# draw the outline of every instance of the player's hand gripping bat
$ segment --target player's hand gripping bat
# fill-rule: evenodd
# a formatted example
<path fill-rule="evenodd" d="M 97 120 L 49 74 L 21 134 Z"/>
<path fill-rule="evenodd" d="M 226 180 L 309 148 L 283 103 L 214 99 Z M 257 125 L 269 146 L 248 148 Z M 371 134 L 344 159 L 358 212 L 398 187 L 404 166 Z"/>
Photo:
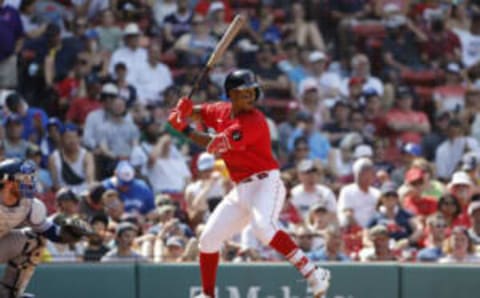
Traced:
<path fill-rule="evenodd" d="M 199 83 L 208 72 L 219 60 L 222 56 L 245 23 L 246 21 L 246 17 L 240 15 L 236 15 L 233 21 L 232 21 L 220 40 L 217 44 L 214 50 L 211 54 L 208 61 L 204 67 L 201 72 L 197 77 L 193 86 L 187 98 L 191 98 L 193 94 L 198 87 Z"/>

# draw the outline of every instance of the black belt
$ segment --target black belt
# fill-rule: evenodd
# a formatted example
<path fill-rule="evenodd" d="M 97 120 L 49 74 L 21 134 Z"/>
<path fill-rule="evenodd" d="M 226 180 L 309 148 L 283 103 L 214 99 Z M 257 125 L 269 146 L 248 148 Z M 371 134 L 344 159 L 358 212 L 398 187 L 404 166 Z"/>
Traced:
<path fill-rule="evenodd" d="M 261 180 L 267 178 L 269 176 L 268 172 L 263 172 L 261 173 L 255 174 L 239 182 L 239 184 L 247 183 L 251 182 L 255 180 Z"/>

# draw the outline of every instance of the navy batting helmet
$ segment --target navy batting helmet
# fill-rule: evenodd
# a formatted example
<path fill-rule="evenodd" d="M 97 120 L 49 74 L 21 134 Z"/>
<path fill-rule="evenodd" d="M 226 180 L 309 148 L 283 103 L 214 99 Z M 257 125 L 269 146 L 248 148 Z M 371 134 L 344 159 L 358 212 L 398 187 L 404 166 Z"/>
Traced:
<path fill-rule="evenodd" d="M 256 79 L 255 74 L 251 70 L 245 69 L 240 69 L 233 71 L 227 75 L 224 85 L 225 92 L 228 97 L 229 95 L 229 91 L 235 89 L 243 89 L 254 88 L 256 92 L 256 100 L 260 99 L 262 94 L 260 87 Z"/>

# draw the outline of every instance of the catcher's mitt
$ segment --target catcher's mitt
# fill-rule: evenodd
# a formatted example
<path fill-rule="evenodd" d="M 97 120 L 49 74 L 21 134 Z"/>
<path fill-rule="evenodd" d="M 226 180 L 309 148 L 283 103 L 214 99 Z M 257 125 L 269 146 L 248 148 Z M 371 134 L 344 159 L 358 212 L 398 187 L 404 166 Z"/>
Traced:
<path fill-rule="evenodd" d="M 60 229 L 60 233 L 59 233 L 62 243 L 75 243 L 79 241 L 86 236 L 92 236 L 96 234 L 88 223 L 78 218 L 65 218 L 59 223 Z"/>

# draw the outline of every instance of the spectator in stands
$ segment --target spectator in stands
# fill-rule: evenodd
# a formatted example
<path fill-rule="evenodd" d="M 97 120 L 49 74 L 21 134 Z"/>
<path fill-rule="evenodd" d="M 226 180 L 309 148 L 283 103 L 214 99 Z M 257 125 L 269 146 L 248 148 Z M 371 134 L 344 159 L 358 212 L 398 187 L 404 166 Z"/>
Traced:
<path fill-rule="evenodd" d="M 290 84 L 286 75 L 284 75 L 275 63 L 274 58 L 274 45 L 270 43 L 262 43 L 255 55 L 255 62 L 252 66 L 252 71 L 256 74 L 259 81 L 262 85 L 266 98 L 290 98 Z"/>
<path fill-rule="evenodd" d="M 462 165 L 461 170 L 467 173 L 472 183 L 470 192 L 472 196 L 472 200 L 473 202 L 473 196 L 480 193 L 479 179 L 480 161 L 480 155 L 476 152 L 466 152 L 462 158 Z"/>
<path fill-rule="evenodd" d="M 57 214 L 61 214 L 69 217 L 79 215 L 79 203 L 80 201 L 79 196 L 69 189 L 64 187 L 60 189 L 56 192 L 56 196 Z"/>
<path fill-rule="evenodd" d="M 469 203 L 470 203 L 474 185 L 470 177 L 466 172 L 462 171 L 456 171 L 452 176 L 450 183 L 447 185 L 448 193 L 452 195 L 458 202 L 460 206 L 461 210 L 461 219 L 464 223 L 464 225 L 469 226 L 469 220 L 467 211 Z"/>
<path fill-rule="evenodd" d="M 458 29 L 454 30 L 460 40 L 462 52 L 462 62 L 465 67 L 471 68 L 477 65 L 480 61 L 480 49 L 476 45 L 480 37 L 480 14 L 477 12 L 472 14 L 471 18 L 471 22 L 469 30 L 464 30 Z"/>
<path fill-rule="evenodd" d="M 334 147 L 338 147 L 341 141 L 347 134 L 351 132 L 350 125 L 351 124 L 349 120 L 351 111 L 350 107 L 346 101 L 342 100 L 337 100 L 331 110 L 331 114 L 330 121 L 324 124 L 322 130 L 328 133 L 329 140 Z"/>
<path fill-rule="evenodd" d="M 101 88 L 102 87 L 98 76 L 91 74 L 84 78 L 84 80 L 86 87 L 86 93 L 87 93 L 85 97 L 75 98 L 70 104 L 66 116 L 66 121 L 72 122 L 82 128 L 84 124 L 89 113 L 97 109 L 101 108 L 100 96 Z"/>
<path fill-rule="evenodd" d="M 49 170 L 52 175 L 54 189 L 58 189 L 62 187 L 69 187 L 78 195 L 87 189 L 88 185 L 94 181 L 95 167 L 93 156 L 89 151 L 81 146 L 78 128 L 72 124 L 66 124 L 63 129 L 62 135 L 61 148 L 55 150 L 49 158 Z"/>
<path fill-rule="evenodd" d="M 256 10 L 256 14 L 250 17 L 250 26 L 251 32 L 253 36 L 259 43 L 266 42 L 274 45 L 277 50 L 280 46 L 281 40 L 281 32 L 279 27 L 274 21 L 274 16 L 272 12 L 270 7 L 263 5 Z"/>
<path fill-rule="evenodd" d="M 182 261 L 182 256 L 184 253 L 186 248 L 186 244 L 184 239 L 178 236 L 173 236 L 168 238 L 163 249 L 162 260 L 162 262 L 178 262 Z"/>
<path fill-rule="evenodd" d="M 206 218 L 214 211 L 216 207 L 227 193 L 228 181 L 222 176 L 220 172 L 215 169 L 215 156 L 209 153 L 205 152 L 200 154 L 197 160 L 197 165 L 198 173 L 196 181 L 190 183 L 186 186 L 185 193 L 185 197 L 187 205 L 187 210 L 192 227 L 206 221 Z"/>
<path fill-rule="evenodd" d="M 168 193 L 181 194 L 191 176 L 190 170 L 187 166 L 186 160 L 182 153 L 175 145 L 171 136 L 162 131 L 161 124 L 150 117 L 144 124 L 144 134 L 145 140 L 134 148 L 130 156 L 130 161 L 135 168 L 147 179 L 151 186 L 154 193 L 156 194 L 164 192 Z"/>
<path fill-rule="evenodd" d="M 122 222 L 117 226 L 116 231 L 116 235 L 115 240 L 116 246 L 104 256 L 101 258 L 101 262 L 132 262 L 145 261 L 145 258 L 136 252 L 135 252 L 133 248 L 134 240 L 137 235 L 138 231 L 137 227 L 133 224 L 128 222 Z"/>
<path fill-rule="evenodd" d="M 104 186 L 100 183 L 96 182 L 89 187 L 89 189 L 81 194 L 81 199 L 79 205 L 79 212 L 84 219 L 88 219 L 95 215 L 100 214 L 98 213 L 103 213 L 104 209 L 103 203 L 102 201 L 102 197 L 106 190 Z"/>
<path fill-rule="evenodd" d="M 428 25 L 425 31 L 427 39 L 422 45 L 422 59 L 433 67 L 437 67 L 452 61 L 460 61 L 461 55 L 461 46 L 460 41 L 456 34 L 446 28 L 444 12 L 440 11 L 435 11 L 434 13 L 430 13 L 427 21 Z"/>
<path fill-rule="evenodd" d="M 300 161 L 297 167 L 297 173 L 300 183 L 291 189 L 291 202 L 300 213 L 302 217 L 306 219 L 309 211 L 313 205 L 321 203 L 326 206 L 332 221 L 335 221 L 335 215 L 337 208 L 337 204 L 335 196 L 331 189 L 324 185 L 318 183 L 318 181 L 322 181 L 321 176 L 321 165 L 310 159 L 305 159 Z"/>
<path fill-rule="evenodd" d="M 465 1 L 460 1 L 452 6 L 449 12 L 448 18 L 446 21 L 446 26 L 451 30 L 456 33 L 458 31 L 468 31 L 470 27 L 471 23 L 470 16 L 468 12 L 467 6 L 471 5 L 475 5 L 474 3 L 470 3 Z"/>
<path fill-rule="evenodd" d="M 434 122 L 432 126 L 432 130 L 423 137 L 421 145 L 423 156 L 430 162 L 435 160 L 436 151 L 440 144 L 444 142 L 447 137 L 447 129 L 450 118 L 449 112 L 437 112 L 434 116 Z"/>
<path fill-rule="evenodd" d="M 101 202 L 104 207 L 104 210 L 108 216 L 110 220 L 117 223 L 121 221 L 125 213 L 125 205 L 121 199 L 120 200 L 119 194 L 116 190 L 112 189 L 108 189 L 103 192 L 101 199 Z"/>
<path fill-rule="evenodd" d="M 385 129 L 387 124 L 384 117 L 385 111 L 384 107 L 382 105 L 382 100 L 379 94 L 375 89 L 369 89 L 363 92 L 364 105 L 362 110 L 365 116 L 365 126 L 364 133 L 366 137 L 370 140 L 372 140 L 376 137 L 384 137 L 383 132 Z"/>
<path fill-rule="evenodd" d="M 368 237 L 374 246 L 365 248 L 360 252 L 360 260 L 364 262 L 389 261 L 396 261 L 396 257 L 394 253 L 391 249 L 389 245 L 390 238 L 389 237 L 389 233 L 387 227 L 383 225 L 378 225 L 373 227 L 368 230 Z"/>
<path fill-rule="evenodd" d="M 423 262 L 436 262 L 444 256 L 443 249 L 444 242 L 446 237 L 446 229 L 447 225 L 443 217 L 439 214 L 433 214 L 427 218 L 426 225 L 426 232 L 427 236 L 425 246 L 425 248 L 421 249 L 417 254 L 417 260 Z"/>
<path fill-rule="evenodd" d="M 210 8 L 210 7 L 216 3 L 220 2 L 223 4 L 225 11 L 225 22 L 229 22 L 232 20 L 233 16 L 233 11 L 229 1 L 223 0 L 217 0 L 213 1 L 209 0 L 198 0 L 195 6 L 195 12 L 204 16 L 206 16 L 207 15 Z"/>
<path fill-rule="evenodd" d="M 468 227 L 469 225 L 468 218 L 462 217 L 462 209 L 460 204 L 458 200 L 454 197 L 452 195 L 446 194 L 439 199 L 437 208 L 439 213 L 441 214 L 445 221 L 447 228 L 447 235 L 449 235 L 452 229 L 457 226 L 461 226 Z"/>
<path fill-rule="evenodd" d="M 217 40 L 210 32 L 205 17 L 197 14 L 192 19 L 192 31 L 183 35 L 174 43 L 174 49 L 181 57 L 182 64 L 185 65 L 190 60 L 198 61 L 203 64 L 215 47 Z"/>
<path fill-rule="evenodd" d="M 20 2 L 20 7 L 17 9 L 20 11 L 21 15 L 20 15 L 25 34 L 27 38 L 36 38 L 40 36 L 46 31 L 47 23 L 43 22 L 39 22 L 35 17 L 35 0 L 24 0 Z"/>
<path fill-rule="evenodd" d="M 214 1 L 210 6 L 208 11 L 207 18 L 210 21 L 211 33 L 215 38 L 219 39 L 221 38 L 228 27 L 229 23 L 225 21 L 225 8 L 222 2 L 218 1 Z"/>
<path fill-rule="evenodd" d="M 461 112 L 464 108 L 465 104 L 465 97 L 467 89 L 464 83 L 463 75 L 461 74 L 462 70 L 459 64 L 452 62 L 445 67 L 445 83 L 442 85 L 435 88 L 433 92 L 433 98 L 435 102 L 436 111 L 440 112 L 450 112 L 457 113 Z"/>
<path fill-rule="evenodd" d="M 433 165 L 429 163 L 429 162 L 422 158 L 415 158 L 411 163 L 411 168 L 418 168 L 422 170 L 424 174 L 423 178 L 425 179 L 425 183 L 423 193 L 422 191 L 422 196 L 428 196 L 433 198 L 438 199 L 446 192 L 446 188 L 444 184 L 434 178 L 435 174 L 433 170 Z"/>
<path fill-rule="evenodd" d="M 309 77 L 313 77 L 317 82 L 321 98 L 325 101 L 327 105 L 328 105 L 337 99 L 340 94 L 341 85 L 341 81 L 339 77 L 336 73 L 332 72 L 328 72 L 326 68 L 328 58 L 324 52 L 314 51 L 309 54 L 308 58 L 309 66 L 310 66 L 309 73 Z M 299 89 L 302 90 L 302 86 L 306 81 L 306 79 L 302 81 L 301 80 Z"/>
<path fill-rule="evenodd" d="M 169 48 L 183 35 L 190 32 L 191 28 L 191 24 L 193 16 L 193 12 L 189 7 L 189 0 L 177 0 L 177 6 L 176 11 L 166 15 L 162 21 L 157 19 L 157 23 L 163 22 L 162 30 L 164 41 L 164 45 Z"/>
<path fill-rule="evenodd" d="M 104 255 L 110 250 L 105 243 L 105 238 L 107 231 L 109 220 L 107 216 L 103 213 L 99 213 L 91 216 L 88 221 L 95 233 L 94 235 L 89 237 L 88 241 L 83 254 L 83 261 L 88 262 L 99 262 Z"/>
<path fill-rule="evenodd" d="M 328 167 L 334 179 L 341 183 L 349 183 L 353 181 L 353 177 L 352 166 L 354 161 L 354 157 L 353 155 L 355 147 L 363 143 L 362 136 L 356 132 L 352 132 L 345 135 L 341 140 L 338 146 L 338 149 L 334 148 L 330 151 L 329 156 Z"/>
<path fill-rule="evenodd" d="M 301 56 L 300 49 L 299 45 L 294 41 L 284 43 L 283 47 L 282 47 L 285 57 L 277 63 L 278 68 L 285 74 L 287 75 L 288 79 L 293 85 L 294 90 L 293 94 L 297 94 L 299 90 L 299 85 L 301 81 L 307 77 L 306 65 L 303 63 L 304 61 Z"/>
<path fill-rule="evenodd" d="M 9 112 L 16 114 L 21 117 L 23 125 L 23 129 L 22 138 L 33 142 L 38 144 L 45 133 L 45 129 L 48 121 L 48 117 L 45 112 L 41 109 L 29 106 L 21 96 L 17 93 L 13 92 L 5 98 L 5 104 Z"/>
<path fill-rule="evenodd" d="M 291 18 L 289 22 L 285 25 L 283 29 L 290 31 L 290 38 L 294 42 L 299 46 L 303 48 L 303 47 L 321 51 L 325 51 L 326 49 L 325 43 L 317 25 L 313 20 L 307 20 L 305 15 L 304 6 L 300 3 L 293 3 L 291 7 Z"/>
<path fill-rule="evenodd" d="M 464 153 L 470 151 L 478 150 L 479 146 L 478 142 L 474 139 L 468 136 L 465 136 L 461 122 L 456 119 L 451 119 L 448 124 L 447 133 L 447 139 L 443 142 L 440 145 L 436 150 L 435 163 L 438 178 L 443 181 L 448 181 L 450 177 L 458 166 Z"/>
<path fill-rule="evenodd" d="M 109 53 L 113 53 L 116 49 L 120 47 L 122 39 L 122 32 L 119 27 L 115 23 L 116 21 L 114 12 L 110 9 L 105 9 L 101 15 L 101 24 L 95 28 L 96 33 L 98 34 L 99 40 L 100 49 Z"/>
<path fill-rule="evenodd" d="M 479 263 L 480 259 L 475 253 L 473 243 L 469 237 L 467 228 L 459 226 L 452 230 L 451 236 L 447 239 L 444 251 L 446 256 L 439 260 L 440 263 Z"/>
<path fill-rule="evenodd" d="M 480 88 L 478 79 L 474 85 L 467 89 L 465 96 L 465 104 L 464 108 L 460 113 L 459 117 L 466 127 L 470 127 L 467 131 L 470 135 L 478 141 L 476 142 L 480 142 Z"/>
<path fill-rule="evenodd" d="M 409 87 L 403 86 L 397 89 L 395 108 L 391 109 L 385 116 L 387 126 L 390 131 L 389 137 L 390 143 L 389 153 L 394 159 L 398 154 L 398 144 L 404 144 L 410 142 L 417 144 L 421 143 L 422 136 L 426 134 L 430 131 L 430 123 L 425 113 L 420 111 L 413 110 L 413 95 Z"/>
<path fill-rule="evenodd" d="M 361 53 L 362 54 L 357 54 L 352 57 L 350 62 L 351 72 L 348 78 L 343 79 L 341 86 L 341 91 L 344 96 L 349 96 L 348 87 L 351 78 L 358 78 L 362 79 L 362 91 L 375 90 L 377 95 L 383 96 L 384 89 L 382 81 L 376 77 L 371 75 L 371 67 L 369 59 L 365 54 Z"/>
<path fill-rule="evenodd" d="M 114 67 L 117 63 L 122 62 L 126 65 L 128 71 L 127 76 L 127 82 L 135 86 L 137 79 L 137 75 L 141 70 L 140 68 L 147 59 L 147 52 L 144 48 L 140 47 L 140 43 L 141 31 L 136 23 L 128 23 L 123 31 L 124 42 L 124 46 L 116 49 L 113 53 L 111 57 L 109 70 L 110 74 L 114 74 Z"/>
<path fill-rule="evenodd" d="M 152 42 L 148 49 L 148 58 L 135 68 L 137 72 L 135 86 L 138 93 L 138 98 L 140 102 L 146 105 L 163 101 L 163 92 L 173 84 L 172 75 L 168 66 L 160 62 L 161 48 L 160 44 Z"/>
<path fill-rule="evenodd" d="M 476 248 L 478 248 L 480 244 L 480 201 L 477 200 L 473 201 L 473 199 L 468 208 L 468 214 L 470 218 L 471 226 L 471 227 L 468 231 L 469 236 Z"/>
<path fill-rule="evenodd" d="M 314 116 L 315 123 L 315 127 L 320 128 L 326 123 L 330 120 L 330 114 L 328 109 L 321 97 L 320 98 L 319 88 L 315 79 L 311 78 L 303 80 L 301 88 L 303 88 L 299 91 L 300 101 L 300 111 L 310 113 Z"/>
<path fill-rule="evenodd" d="M 343 242 L 341 232 L 337 226 L 333 225 L 329 225 L 323 234 L 325 239 L 325 244 L 323 248 L 319 250 L 313 251 L 306 255 L 313 261 L 320 262 L 332 261 L 341 262 L 347 262 L 351 261 L 349 257 L 343 252 Z"/>
<path fill-rule="evenodd" d="M 385 182 L 381 188 L 381 195 L 377 207 L 377 213 L 369 220 L 368 227 L 371 228 L 377 225 L 384 225 L 387 229 L 390 238 L 398 242 L 406 242 L 404 246 L 416 244 L 422 235 L 422 231 L 418 223 L 412 214 L 403 209 L 400 203 L 396 185 L 391 182 Z"/>
<path fill-rule="evenodd" d="M 315 128 L 313 115 L 309 113 L 299 113 L 297 117 L 297 125 L 295 129 L 292 133 L 288 142 L 288 147 L 290 152 L 292 152 L 294 143 L 297 138 L 302 137 L 307 138 L 310 150 L 310 158 L 315 159 L 320 159 L 323 163 L 327 162 L 329 152 L 331 147 L 329 142 L 327 138 Z"/>
<path fill-rule="evenodd" d="M 59 119 L 55 117 L 51 117 L 48 121 L 46 128 L 46 133 L 43 137 L 39 144 L 40 148 L 42 152 L 42 167 L 48 163 L 48 159 L 51 153 L 61 146 L 61 132 L 63 129 L 63 125 Z"/>
<path fill-rule="evenodd" d="M 42 157 L 42 153 L 39 146 L 35 145 L 36 144 L 31 144 L 26 151 L 26 159 L 33 161 L 36 166 L 37 190 L 38 194 L 41 196 L 45 195 L 49 196 L 53 184 L 50 173 L 47 169 L 41 167 Z"/>
<path fill-rule="evenodd" d="M 153 193 L 146 183 L 142 180 L 135 178 L 135 171 L 128 161 L 120 161 L 116 167 L 114 176 L 103 181 L 104 188 L 117 190 L 123 204 L 126 212 L 136 214 L 147 215 L 154 211 L 154 197 Z"/>
<path fill-rule="evenodd" d="M 0 89 L 14 89 L 17 85 L 17 53 L 20 49 L 22 40 L 24 35 L 24 30 L 18 10 L 9 5 L 4 5 L 4 0 L 0 0 L 0 39 L 2 42 L 0 45 Z"/>
<path fill-rule="evenodd" d="M 310 149 L 308 144 L 308 140 L 306 138 L 300 137 L 295 140 L 294 145 L 294 149 L 292 153 L 287 157 L 288 159 L 282 169 L 282 172 L 288 172 L 288 173 L 296 171 L 296 167 L 300 161 L 305 160 L 303 159 L 308 159 L 310 153 Z"/>
<path fill-rule="evenodd" d="M 4 151 L 4 156 L 7 158 L 25 158 L 27 149 L 31 143 L 26 140 L 22 138 L 24 127 L 22 119 L 19 115 L 15 114 L 9 114 L 4 120 L 5 137 L 3 141 Z"/>
<path fill-rule="evenodd" d="M 373 217 L 375 213 L 375 208 L 380 195 L 379 189 L 372 187 L 375 177 L 374 167 L 372 161 L 366 158 L 360 158 L 353 163 L 353 171 L 355 182 L 347 185 L 341 188 L 338 201 L 337 214 L 341 224 L 344 225 L 348 225 L 355 223 L 363 227 L 367 226 L 369 219 Z"/>
<path fill-rule="evenodd" d="M 297 244 L 301 250 L 308 254 L 312 252 L 313 246 L 313 241 L 314 233 L 311 231 L 306 227 L 302 225 L 300 225 L 294 229 L 293 236 Z"/>
<path fill-rule="evenodd" d="M 422 196 L 425 185 L 424 173 L 421 169 L 417 168 L 410 168 L 405 174 L 405 184 L 409 187 L 409 191 L 407 196 L 403 199 L 402 204 L 405 209 L 411 213 L 415 215 L 420 217 L 423 221 L 427 217 L 437 211 L 437 202 L 434 198 Z"/>

